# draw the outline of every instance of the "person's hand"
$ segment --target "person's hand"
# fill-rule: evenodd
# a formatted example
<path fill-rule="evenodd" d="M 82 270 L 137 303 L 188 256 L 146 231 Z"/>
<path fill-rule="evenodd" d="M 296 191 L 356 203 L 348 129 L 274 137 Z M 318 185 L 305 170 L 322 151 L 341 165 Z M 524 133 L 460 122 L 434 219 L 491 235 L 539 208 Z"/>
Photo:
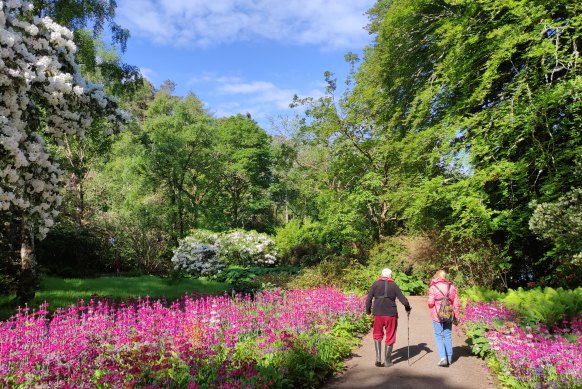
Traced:
<path fill-rule="evenodd" d="M 406 312 L 410 313 L 410 312 L 412 309 L 413 308 L 409 305 L 407 306 L 405 306 L 405 308 Z"/>

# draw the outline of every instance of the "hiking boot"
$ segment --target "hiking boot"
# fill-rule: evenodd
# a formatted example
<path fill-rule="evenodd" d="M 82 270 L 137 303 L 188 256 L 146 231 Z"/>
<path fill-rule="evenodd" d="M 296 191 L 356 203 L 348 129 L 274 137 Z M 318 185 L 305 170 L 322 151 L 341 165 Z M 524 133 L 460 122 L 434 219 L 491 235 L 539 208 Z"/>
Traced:
<path fill-rule="evenodd" d="M 446 358 L 441 358 L 438 364 L 438 366 L 443 367 L 448 367 L 449 365 L 449 364 Z"/>

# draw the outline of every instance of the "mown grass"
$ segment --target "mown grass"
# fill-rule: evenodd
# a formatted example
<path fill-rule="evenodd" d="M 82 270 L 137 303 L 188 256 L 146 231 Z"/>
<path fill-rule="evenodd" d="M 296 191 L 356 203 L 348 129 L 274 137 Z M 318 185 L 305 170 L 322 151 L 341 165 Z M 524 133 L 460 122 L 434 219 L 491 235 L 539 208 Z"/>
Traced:
<path fill-rule="evenodd" d="M 137 277 L 113 276 L 83 279 L 75 278 L 63 278 L 47 276 L 42 277 L 40 287 L 29 307 L 35 308 L 46 301 L 49 305 L 49 310 L 66 307 L 75 304 L 81 299 L 88 301 L 93 297 L 106 298 L 118 301 L 130 298 L 149 297 L 154 299 L 163 298 L 170 300 L 176 299 L 187 293 L 210 294 L 223 293 L 229 289 L 229 284 L 203 279 L 184 278 L 174 279 L 146 275 Z M 4 320 L 17 312 L 14 303 L 14 296 L 0 296 L 0 320 Z"/>

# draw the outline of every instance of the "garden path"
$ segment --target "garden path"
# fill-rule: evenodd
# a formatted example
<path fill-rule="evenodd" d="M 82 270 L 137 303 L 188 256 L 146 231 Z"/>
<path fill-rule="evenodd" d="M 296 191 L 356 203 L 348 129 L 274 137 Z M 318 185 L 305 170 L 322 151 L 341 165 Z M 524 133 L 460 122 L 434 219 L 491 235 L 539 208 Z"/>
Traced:
<path fill-rule="evenodd" d="M 410 339 L 410 359 L 407 363 L 407 319 L 403 306 L 398 303 L 399 317 L 397 333 L 397 338 L 392 356 L 393 367 L 378 367 L 374 366 L 375 356 L 371 330 L 363 339 L 361 346 L 353 352 L 353 357 L 346 362 L 346 368 L 343 373 L 329 380 L 323 389 L 388 389 L 392 388 L 407 389 L 439 388 L 462 389 L 484 389 L 495 388 L 494 380 L 487 372 L 485 363 L 479 358 L 472 356 L 463 336 L 454 328 L 453 333 L 453 363 L 447 368 L 437 366 L 438 358 L 431 321 L 426 304 L 426 296 L 413 296 L 408 298 L 413 308 L 409 319 Z"/>

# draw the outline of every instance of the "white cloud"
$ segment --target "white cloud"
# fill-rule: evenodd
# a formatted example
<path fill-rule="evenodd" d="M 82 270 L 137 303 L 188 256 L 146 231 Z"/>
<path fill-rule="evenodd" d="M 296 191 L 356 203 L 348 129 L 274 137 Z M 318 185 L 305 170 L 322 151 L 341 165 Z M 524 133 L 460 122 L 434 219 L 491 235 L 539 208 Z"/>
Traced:
<path fill-rule="evenodd" d="M 141 74 L 150 82 L 155 85 L 159 81 L 159 77 L 156 71 L 152 69 L 144 67 L 140 67 L 139 69 Z"/>
<path fill-rule="evenodd" d="M 324 87 L 320 85 L 314 85 L 312 89 L 304 91 L 280 87 L 271 82 L 258 80 L 252 81 L 247 81 L 237 77 L 203 75 L 192 79 L 189 83 L 195 83 L 200 87 L 211 91 L 205 99 L 211 113 L 217 117 L 222 117 L 234 115 L 248 113 L 264 127 L 267 125 L 266 118 L 292 112 L 289 107 L 294 95 L 317 97 L 322 96 Z"/>
<path fill-rule="evenodd" d="M 120 23 L 130 30 L 132 34 L 142 36 L 160 44 L 184 46 L 189 45 L 204 47 L 254 39 L 263 39 L 294 44 L 307 44 L 318 45 L 328 49 L 359 49 L 370 41 L 368 33 L 362 28 L 369 22 L 364 14 L 375 2 L 374 0 L 255 0 L 251 1 L 247 0 L 118 0 L 118 14 Z"/>

